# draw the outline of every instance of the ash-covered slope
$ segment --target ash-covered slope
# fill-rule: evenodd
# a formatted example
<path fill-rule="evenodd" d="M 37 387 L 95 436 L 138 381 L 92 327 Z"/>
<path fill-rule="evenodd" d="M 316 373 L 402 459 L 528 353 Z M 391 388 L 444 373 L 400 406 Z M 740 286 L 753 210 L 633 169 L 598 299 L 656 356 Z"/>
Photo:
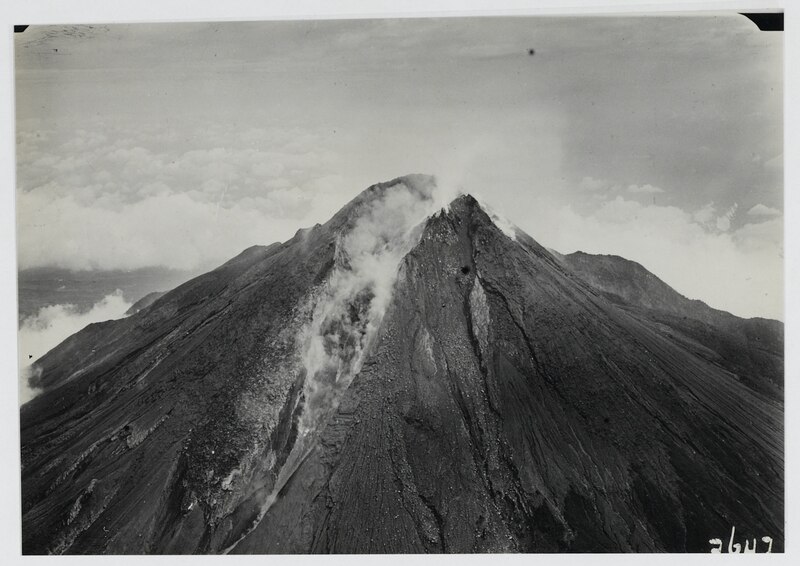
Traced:
<path fill-rule="evenodd" d="M 162 291 L 155 291 L 147 294 L 135 302 L 125 313 L 126 317 L 127 316 L 134 314 L 148 307 L 166 293 Z"/>
<path fill-rule="evenodd" d="M 681 341 L 666 336 L 663 326 L 622 301 L 611 301 L 522 232 L 513 240 L 499 230 L 472 197 L 462 196 L 431 218 L 432 180 L 418 175 L 371 187 L 325 225 L 301 232 L 287 243 L 250 250 L 215 271 L 179 287 L 129 319 L 91 326 L 63 343 L 38 363 L 44 393 L 22 408 L 23 468 L 23 549 L 25 553 L 264 552 L 708 551 L 709 539 L 726 537 L 733 525 L 741 538 L 772 536 L 779 551 L 783 543 L 783 403 L 748 386 L 745 379 Z"/>
<path fill-rule="evenodd" d="M 674 290 L 638 263 L 614 255 L 596 255 L 577 252 L 559 257 L 569 269 L 601 292 L 609 299 L 634 314 L 657 323 L 668 338 L 681 341 L 698 355 L 704 356 L 734 373 L 749 386 L 779 401 L 783 401 L 783 324 L 778 321 L 760 318 L 743 319 L 710 307 L 702 301 L 689 299 Z"/>

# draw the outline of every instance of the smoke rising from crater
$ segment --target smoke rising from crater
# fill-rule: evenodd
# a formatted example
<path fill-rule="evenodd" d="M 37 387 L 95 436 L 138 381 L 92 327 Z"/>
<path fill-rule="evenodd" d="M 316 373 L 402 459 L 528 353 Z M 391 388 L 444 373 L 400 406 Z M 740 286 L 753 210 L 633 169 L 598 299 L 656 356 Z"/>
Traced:
<path fill-rule="evenodd" d="M 297 336 L 300 370 L 305 375 L 303 392 L 304 404 L 298 424 L 298 437 L 279 473 L 271 492 L 264 501 L 253 529 L 276 500 L 278 494 L 311 449 L 322 426 L 338 405 L 340 396 L 360 370 L 365 356 L 377 335 L 381 322 L 392 297 L 392 291 L 402 259 L 416 244 L 421 236 L 425 219 L 438 210 L 453 191 L 438 186 L 434 177 L 417 175 L 405 177 L 391 186 L 384 186 L 364 201 L 351 203 L 349 228 L 337 235 L 334 265 L 325 283 L 309 297 L 310 320 L 302 327 Z"/>
<path fill-rule="evenodd" d="M 392 290 L 402 258 L 414 247 L 421 233 L 423 221 L 436 210 L 441 201 L 438 197 L 443 191 L 437 187 L 433 178 L 420 176 L 409 178 L 384 190 L 378 197 L 359 205 L 358 216 L 351 230 L 338 236 L 334 268 L 324 286 L 315 297 L 311 320 L 300 332 L 299 341 L 303 370 L 306 376 L 304 389 L 305 405 L 299 428 L 301 436 L 313 431 L 336 406 L 340 392 L 346 388 L 360 369 L 366 352 L 374 339 L 392 295 Z"/>
<path fill-rule="evenodd" d="M 450 203 L 463 191 L 456 177 L 449 175 L 442 182 L 438 176 L 411 175 L 402 178 L 393 184 L 380 186 L 362 202 L 352 201 L 346 228 L 337 235 L 334 265 L 324 284 L 310 296 L 303 312 L 310 312 L 310 319 L 298 332 L 299 371 L 304 375 L 303 390 L 304 405 L 298 423 L 298 436 L 277 477 L 271 491 L 264 501 L 254 528 L 276 500 L 280 492 L 312 448 L 326 421 L 337 408 L 341 397 L 359 371 L 378 334 L 383 317 L 391 301 L 393 289 L 403 258 L 414 248 L 422 234 L 426 219 L 441 209 L 448 209 Z M 513 224 L 491 212 L 491 220 L 511 238 L 515 238 Z"/>

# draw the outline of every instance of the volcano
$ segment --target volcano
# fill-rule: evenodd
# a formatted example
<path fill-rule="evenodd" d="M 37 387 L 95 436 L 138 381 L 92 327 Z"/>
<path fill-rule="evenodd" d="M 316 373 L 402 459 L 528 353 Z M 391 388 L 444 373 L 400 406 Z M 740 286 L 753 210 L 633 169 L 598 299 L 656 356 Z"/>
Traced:
<path fill-rule="evenodd" d="M 782 551 L 784 527 L 783 400 L 783 324 L 767 319 L 742 319 L 681 296 L 640 265 L 618 257 L 552 253 L 465 194 L 440 204 L 434 178 L 414 174 L 370 187 L 323 225 L 301 230 L 287 242 L 250 248 L 220 267 L 159 296 L 124 319 L 89 325 L 35 362 L 30 384 L 44 391 L 21 408 L 23 549 L 24 554 L 630 552 Z"/>

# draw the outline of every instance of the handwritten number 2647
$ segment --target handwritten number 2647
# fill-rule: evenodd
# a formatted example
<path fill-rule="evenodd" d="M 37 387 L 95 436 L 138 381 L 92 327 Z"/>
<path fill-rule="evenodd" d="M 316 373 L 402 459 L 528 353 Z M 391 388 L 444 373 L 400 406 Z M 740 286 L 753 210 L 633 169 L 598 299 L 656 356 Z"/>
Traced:
<path fill-rule="evenodd" d="M 750 541 L 745 538 L 745 545 L 743 550 L 741 543 L 734 543 L 735 526 L 732 528 L 730 537 L 727 548 L 727 553 L 756 553 L 757 539 L 755 538 L 752 539 L 752 548 L 750 545 Z M 709 543 L 713 546 L 710 552 L 713 553 L 721 553 L 723 548 L 723 542 L 720 538 L 709 539 Z M 768 547 L 765 553 L 771 553 L 773 540 L 770 536 L 765 536 L 760 539 L 769 546 Z"/>

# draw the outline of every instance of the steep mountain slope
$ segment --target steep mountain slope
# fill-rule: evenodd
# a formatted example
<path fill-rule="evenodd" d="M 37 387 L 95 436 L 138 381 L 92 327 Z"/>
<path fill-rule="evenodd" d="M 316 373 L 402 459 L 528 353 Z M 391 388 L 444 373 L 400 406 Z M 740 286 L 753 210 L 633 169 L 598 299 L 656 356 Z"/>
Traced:
<path fill-rule="evenodd" d="M 432 217 L 433 179 L 415 175 L 371 187 L 325 224 L 299 233 L 287 243 L 249 249 L 227 264 L 172 291 L 128 319 L 89 326 L 41 359 L 36 383 L 46 391 L 22 408 L 23 544 L 24 553 L 265 552 L 709 551 L 709 539 L 726 536 L 734 525 L 742 537 L 772 536 L 779 551 L 783 543 L 783 402 L 745 384 L 757 375 L 737 375 L 682 340 L 671 339 L 645 306 L 610 299 L 522 232 L 512 240 L 496 227 L 474 199 L 463 195 Z"/>
<path fill-rule="evenodd" d="M 220 517 L 245 523 L 251 520 L 246 501 L 268 489 L 282 463 L 283 449 L 296 432 L 297 400 L 304 380 L 296 339 L 311 318 L 318 295 L 327 298 L 323 282 L 337 272 L 336 264 L 347 263 L 345 235 L 363 236 L 360 222 L 383 210 L 383 238 L 401 239 L 394 233 L 406 225 L 396 218 L 414 204 L 430 202 L 430 178 L 409 177 L 370 187 L 323 226 L 300 231 L 286 243 L 249 249 L 216 270 L 185 283 L 130 318 L 90 325 L 37 361 L 32 385 L 45 391 L 21 408 L 23 547 L 25 553 L 96 552 L 123 553 L 217 551 L 227 539 L 211 539 Z M 383 245 L 368 233 L 348 248 Z M 241 503 L 243 507 L 230 519 L 231 510 Z"/>
<path fill-rule="evenodd" d="M 617 304 L 666 328 L 669 338 L 683 341 L 690 348 L 694 345 L 695 353 L 707 357 L 733 373 L 750 387 L 779 401 L 783 400 L 783 325 L 777 321 L 760 318 L 743 319 L 710 307 L 701 301 L 688 299 L 671 288 L 639 264 L 617 256 L 597 255 L 576 252 L 559 258 L 568 268 Z"/>
<path fill-rule="evenodd" d="M 147 294 L 133 304 L 131 306 L 125 313 L 125 315 L 130 315 L 135 314 L 141 310 L 150 306 L 154 302 L 165 294 L 167 293 L 163 291 L 155 291 Z"/>

